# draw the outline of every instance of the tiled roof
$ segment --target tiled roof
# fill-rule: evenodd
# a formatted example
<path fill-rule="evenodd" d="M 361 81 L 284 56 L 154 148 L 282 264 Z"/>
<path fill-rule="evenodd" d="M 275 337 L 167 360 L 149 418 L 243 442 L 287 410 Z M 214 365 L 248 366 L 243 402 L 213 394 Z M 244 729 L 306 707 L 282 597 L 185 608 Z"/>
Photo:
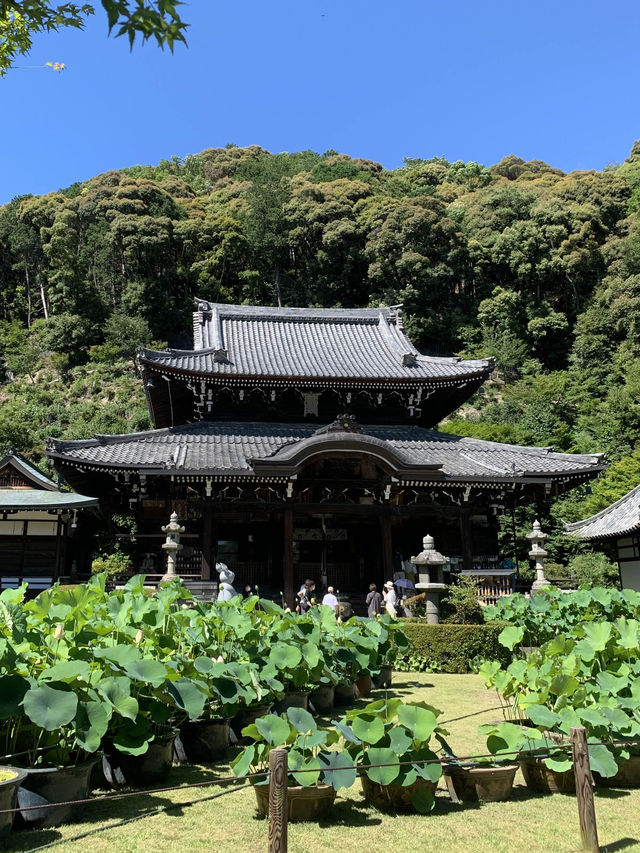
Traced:
<path fill-rule="evenodd" d="M 169 350 L 165 352 L 142 349 L 139 353 L 140 363 L 198 374 L 226 376 L 252 376 L 380 380 L 459 381 L 488 376 L 493 368 L 492 360 L 465 360 L 455 357 L 433 357 L 421 355 L 405 335 L 399 309 L 384 308 L 354 309 L 275 308 L 225 305 L 198 301 L 198 309 L 194 316 L 194 350 Z"/>
<path fill-rule="evenodd" d="M 87 440 L 73 441 L 51 440 L 47 451 L 55 460 L 105 469 L 116 467 L 169 473 L 224 474 L 252 475 L 251 460 L 286 459 L 293 446 L 319 439 L 317 424 L 206 422 L 127 435 L 101 436 Z M 444 478 L 454 481 L 512 482 L 531 477 L 551 478 L 593 474 L 605 467 L 600 456 L 557 453 L 548 448 L 532 448 L 488 442 L 445 434 L 415 426 L 367 426 L 357 436 L 350 432 L 331 433 L 332 440 L 342 436 L 352 441 L 363 438 L 363 451 L 368 443 L 386 447 L 405 467 L 413 468 L 438 466 Z"/>
<path fill-rule="evenodd" d="M 565 524 L 565 531 L 577 537 L 588 540 L 622 536 L 640 529 L 640 487 L 639 485 L 617 501 L 595 515 L 571 524 Z"/>
<path fill-rule="evenodd" d="M 97 506 L 98 500 L 94 498 L 72 493 L 34 489 L 0 489 L 0 510 L 22 511 L 33 510 L 49 510 L 56 509 L 69 510 Z"/>
<path fill-rule="evenodd" d="M 10 465 L 18 471 L 22 473 L 26 479 L 32 483 L 34 488 L 44 489 L 51 491 L 59 491 L 58 485 L 33 464 L 25 457 L 17 451 L 13 450 L 0 459 L 0 471 L 6 466 Z"/>

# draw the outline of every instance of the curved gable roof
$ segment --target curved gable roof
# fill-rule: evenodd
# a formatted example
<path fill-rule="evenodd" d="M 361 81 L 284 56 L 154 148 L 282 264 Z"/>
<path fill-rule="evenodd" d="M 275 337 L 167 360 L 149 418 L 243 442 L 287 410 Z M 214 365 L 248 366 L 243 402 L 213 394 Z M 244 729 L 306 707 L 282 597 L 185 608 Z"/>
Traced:
<path fill-rule="evenodd" d="M 198 309 L 194 315 L 194 349 L 159 351 L 142 349 L 138 355 L 140 364 L 192 373 L 220 376 L 307 378 L 455 382 L 486 379 L 493 369 L 493 360 L 463 360 L 457 357 L 433 357 L 420 354 L 406 336 L 399 308 L 334 309 L 250 307 L 198 301 Z"/>
<path fill-rule="evenodd" d="M 621 536 L 640 530 L 640 486 L 637 486 L 613 504 L 594 515 L 580 521 L 564 525 L 566 532 L 580 538 L 590 540 Z"/>

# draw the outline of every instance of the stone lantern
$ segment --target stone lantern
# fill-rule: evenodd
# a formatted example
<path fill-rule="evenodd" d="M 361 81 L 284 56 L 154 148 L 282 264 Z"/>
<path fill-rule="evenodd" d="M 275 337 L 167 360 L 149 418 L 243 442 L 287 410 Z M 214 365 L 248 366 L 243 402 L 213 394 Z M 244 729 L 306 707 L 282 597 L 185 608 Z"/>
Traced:
<path fill-rule="evenodd" d="M 185 532 L 185 527 L 180 525 L 177 513 L 173 512 L 170 517 L 169 524 L 161 527 L 162 532 L 166 534 L 166 541 L 162 545 L 163 550 L 167 552 L 167 572 L 162 576 L 162 581 L 170 581 L 177 577 L 176 569 L 177 553 L 184 547 L 180 542 L 180 535 Z"/>
<path fill-rule="evenodd" d="M 531 549 L 528 555 L 535 561 L 536 577 L 531 589 L 532 594 L 549 585 L 549 581 L 545 578 L 544 571 L 544 563 L 547 553 L 543 547 L 548 535 L 542 532 L 540 523 L 536 520 L 533 525 L 533 530 L 525 537 L 531 542 Z"/>
<path fill-rule="evenodd" d="M 416 589 L 424 591 L 426 603 L 426 616 L 428 624 L 438 624 L 440 612 L 440 597 L 447 586 L 443 581 L 443 567 L 450 562 L 447 558 L 435 550 L 434 540 L 432 536 L 428 535 L 423 538 L 423 551 L 416 556 L 411 558 L 411 562 L 416 568 L 420 580 L 416 585 Z"/>

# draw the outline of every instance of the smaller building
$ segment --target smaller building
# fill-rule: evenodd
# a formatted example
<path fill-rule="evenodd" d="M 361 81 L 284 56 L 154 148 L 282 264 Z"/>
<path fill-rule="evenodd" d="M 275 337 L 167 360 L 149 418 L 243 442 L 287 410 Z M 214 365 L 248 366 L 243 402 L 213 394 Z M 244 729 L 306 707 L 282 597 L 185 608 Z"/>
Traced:
<path fill-rule="evenodd" d="M 48 477 L 19 453 L 13 452 L 0 459 L 0 589 L 17 586 L 26 580 L 32 590 L 44 589 L 63 574 L 71 556 L 68 547 L 70 535 L 74 531 L 78 511 L 99 505 L 97 499 L 62 490 Z"/>
<path fill-rule="evenodd" d="M 637 486 L 617 501 L 598 513 L 580 521 L 565 525 L 566 532 L 583 540 L 599 542 L 615 542 L 617 549 L 617 557 L 622 587 L 640 591 L 640 486 Z"/>

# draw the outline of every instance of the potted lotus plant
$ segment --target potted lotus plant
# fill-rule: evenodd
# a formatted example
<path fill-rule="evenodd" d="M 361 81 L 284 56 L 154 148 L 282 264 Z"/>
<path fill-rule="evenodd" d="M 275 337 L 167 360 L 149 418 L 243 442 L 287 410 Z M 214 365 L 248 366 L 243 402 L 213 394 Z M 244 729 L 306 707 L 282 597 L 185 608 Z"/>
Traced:
<path fill-rule="evenodd" d="M 543 736 L 534 729 L 530 734 L 521 726 L 508 722 L 480 726 L 478 732 L 487 736 L 486 747 L 492 757 L 484 757 L 469 761 L 460 761 L 452 752 L 444 739 L 439 740 L 450 759 L 444 766 L 444 774 L 447 785 L 454 799 L 463 802 L 493 802 L 507 800 L 513 787 L 515 775 L 518 769 L 518 760 L 520 751 L 529 748 L 535 739 Z"/>
<path fill-rule="evenodd" d="M 250 773 L 264 774 L 264 778 L 251 780 L 256 796 L 258 814 L 263 817 L 268 814 L 268 782 L 269 754 L 272 749 L 278 747 L 287 749 L 289 774 L 288 779 L 288 816 L 291 821 L 317 820 L 326 816 L 334 803 L 337 789 L 350 787 L 356 780 L 356 770 L 349 756 L 329 748 L 339 741 L 339 734 L 333 729 L 319 727 L 311 714 L 302 708 L 290 707 L 282 716 L 270 715 L 260 718 L 243 730 L 242 734 L 253 741 L 231 763 L 235 776 L 243 776 Z"/>
<path fill-rule="evenodd" d="M 363 764 L 360 772 L 365 799 L 380 810 L 429 812 L 435 804 L 435 792 L 442 770 L 440 759 L 430 744 L 433 737 L 448 734 L 438 723 L 437 719 L 441 712 L 426 703 L 405 703 L 398 699 L 373 701 L 360 709 L 353 709 L 334 724 L 343 736 L 346 751 L 354 763 Z"/>
<path fill-rule="evenodd" d="M 14 809 L 16 805 L 19 786 L 26 780 L 28 775 L 27 771 L 12 766 L 0 765 L 0 812 Z M 13 824 L 14 817 L 13 813 L 0 814 L 0 837 L 6 834 L 10 831 Z"/>

